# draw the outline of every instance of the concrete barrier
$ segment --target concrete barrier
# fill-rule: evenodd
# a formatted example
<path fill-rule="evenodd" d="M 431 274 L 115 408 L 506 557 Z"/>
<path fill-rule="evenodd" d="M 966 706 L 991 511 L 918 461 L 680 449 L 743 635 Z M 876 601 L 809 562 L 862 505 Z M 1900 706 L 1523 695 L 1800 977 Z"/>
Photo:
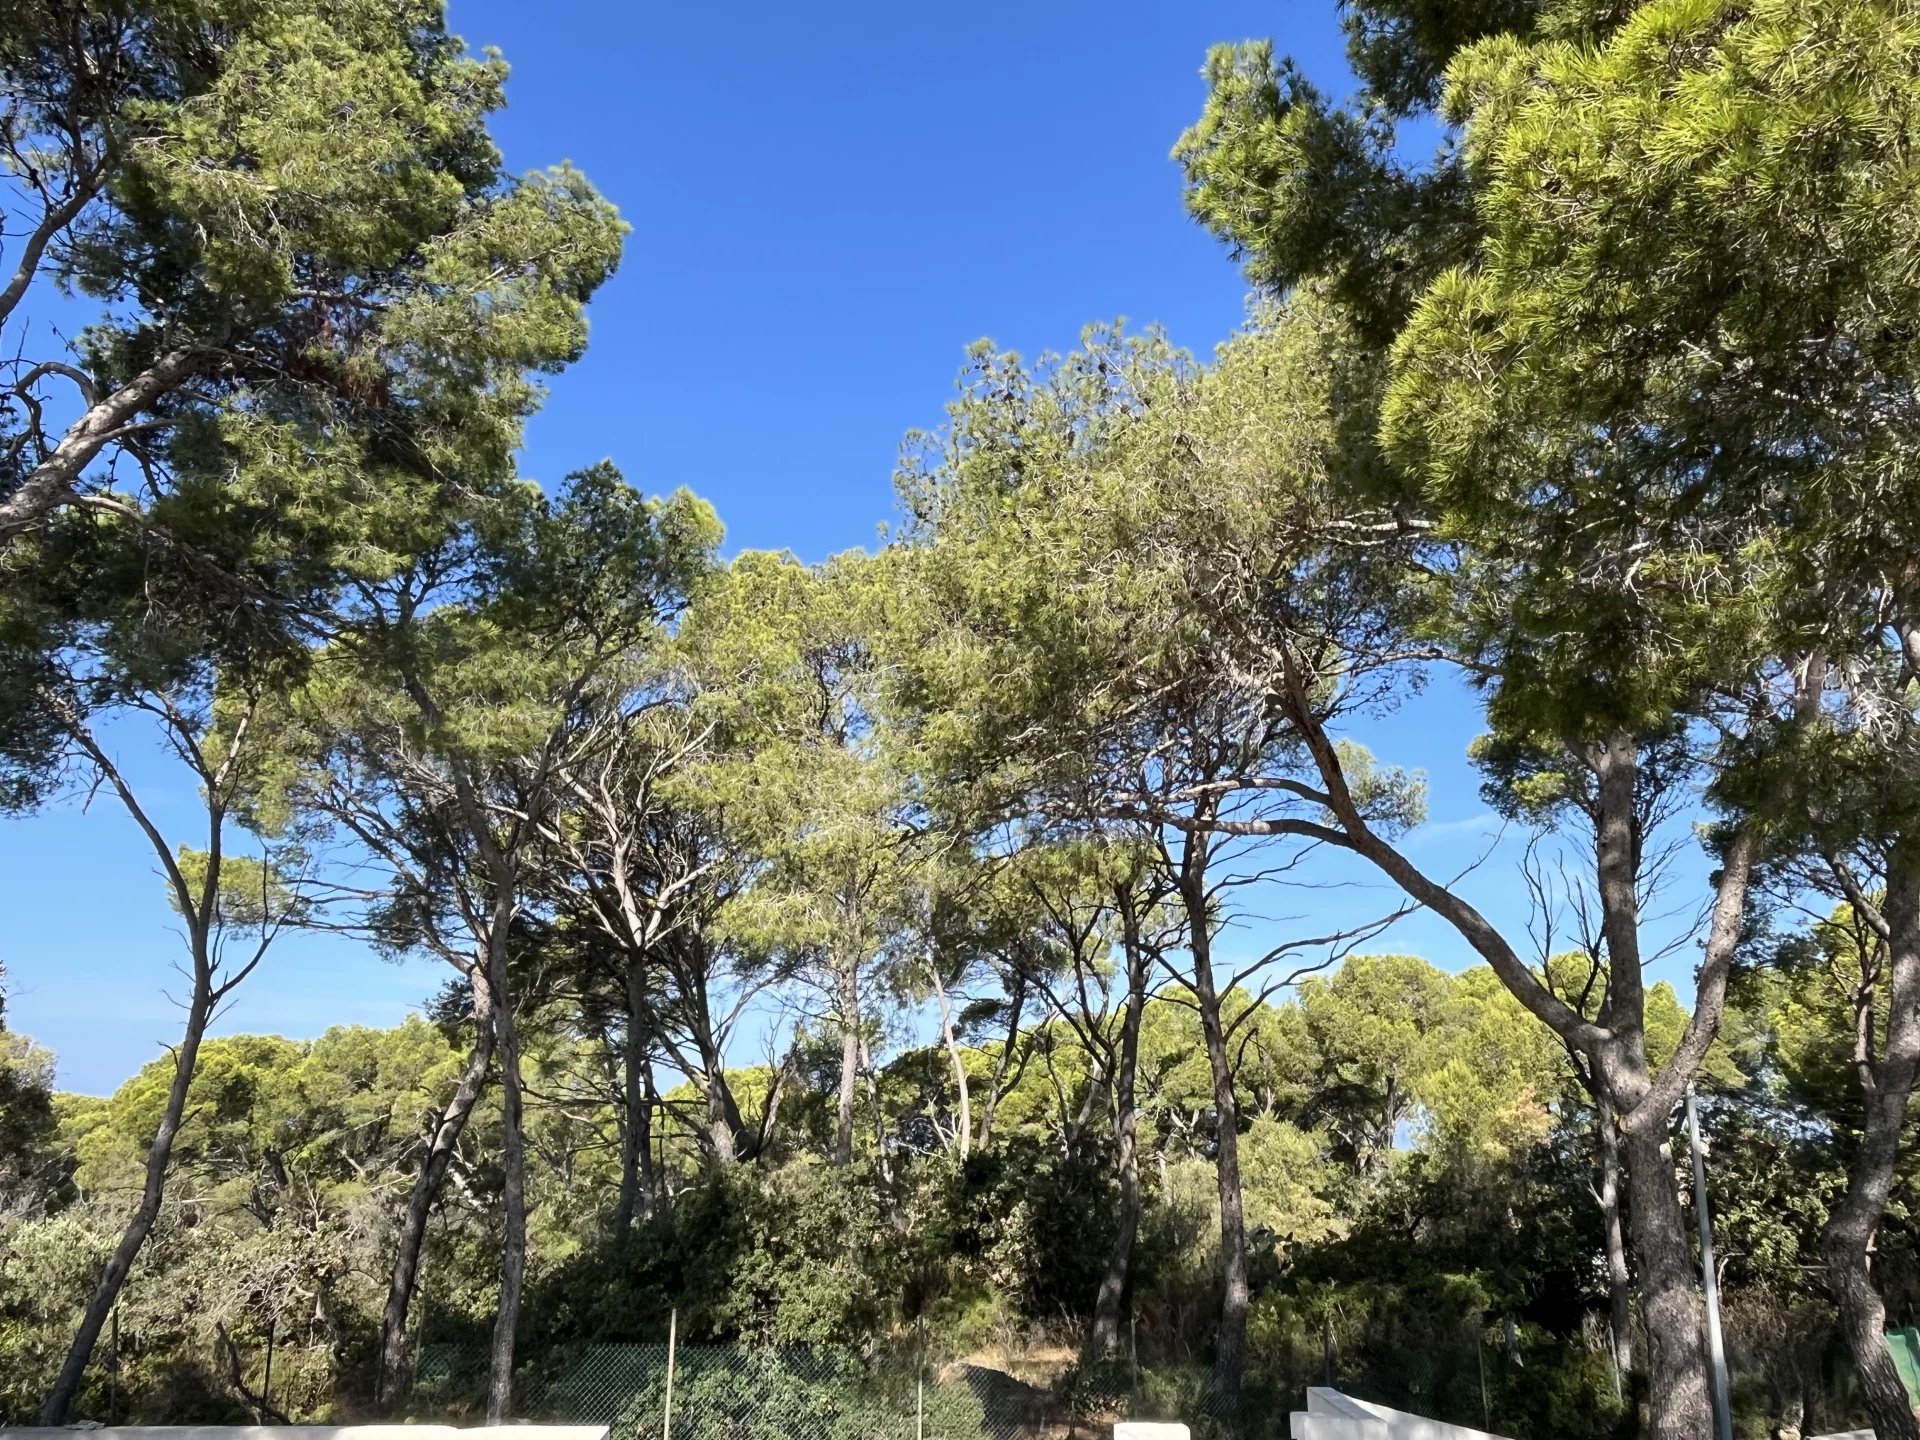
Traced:
<path fill-rule="evenodd" d="M 1290 1432 L 1294 1440 L 1505 1440 L 1484 1431 L 1445 1423 L 1355 1399 L 1332 1389 L 1313 1387 L 1307 1391 L 1307 1410 L 1290 1415 Z"/>
<path fill-rule="evenodd" d="M 0 1427 L 0 1440 L 456 1440 L 485 1428 L 477 1426 L 470 1430 L 443 1424 L 372 1424 L 339 1426 L 303 1425 L 72 1426 L 55 1428 L 25 1427 Z M 517 1436 L 530 1440 L 606 1440 L 610 1427 L 603 1425 L 528 1424 L 511 1426 Z"/>

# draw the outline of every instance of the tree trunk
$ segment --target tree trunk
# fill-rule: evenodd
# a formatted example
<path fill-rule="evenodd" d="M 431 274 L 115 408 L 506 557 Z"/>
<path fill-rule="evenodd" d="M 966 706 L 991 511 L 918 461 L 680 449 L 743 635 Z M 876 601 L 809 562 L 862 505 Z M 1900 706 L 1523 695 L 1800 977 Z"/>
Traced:
<path fill-rule="evenodd" d="M 517 1323 L 526 1269 L 526 1166 L 521 1055 L 514 996 L 507 971 L 507 940 L 512 911 L 510 898 L 497 907 L 489 947 L 489 970 L 495 997 L 494 1019 L 502 1079 L 504 1232 L 498 1310 L 492 1336 L 486 1418 L 489 1425 L 503 1424 L 510 1418 Z"/>
<path fill-rule="evenodd" d="M 851 1162 L 856 1095 L 861 1046 L 859 1034 L 857 977 L 850 967 L 840 977 L 839 1003 L 843 1045 L 838 1097 L 837 1129 L 832 1164 L 843 1167 Z"/>
<path fill-rule="evenodd" d="M 172 1148 L 182 1124 L 199 1049 L 214 1006 L 213 975 L 205 926 L 200 924 L 194 936 L 194 985 L 183 1039 L 175 1054 L 174 1071 L 163 1112 L 148 1150 L 141 1199 L 93 1290 L 61 1369 L 37 1416 L 40 1426 L 64 1426 L 96 1344 L 136 1258 L 153 1228 L 161 1205 Z"/>
<path fill-rule="evenodd" d="M 962 1161 L 968 1157 L 972 1140 L 972 1122 L 969 1087 L 964 1061 L 953 1030 L 951 1004 L 936 963 L 930 961 L 929 970 L 937 999 L 941 1022 L 943 1043 L 948 1054 L 956 1083 L 958 1112 L 954 1129 L 955 1144 Z"/>
<path fill-rule="evenodd" d="M 990 1143 L 996 1111 L 1018 1044 L 1026 987 L 1025 972 L 1016 971 L 1010 985 L 1009 1014 L 1005 1041 L 996 1062 L 989 1088 L 983 1103 L 976 1148 L 984 1151 Z"/>
<path fill-rule="evenodd" d="M 1640 1281 L 1647 1339 L 1650 1440 L 1701 1440 L 1713 1431 L 1698 1285 L 1665 1125 L 1665 1116 L 1634 1116 L 1621 1135 L 1627 1170 L 1629 1232 Z"/>
<path fill-rule="evenodd" d="M 1140 1220 L 1141 1204 L 1138 1163 L 1136 1082 L 1139 1042 L 1146 996 L 1148 958 L 1140 941 L 1137 918 L 1126 896 L 1120 903 L 1128 982 L 1128 1003 L 1121 1031 L 1113 1086 L 1116 1163 L 1120 1196 L 1117 1230 L 1097 1296 L 1089 1348 L 1094 1358 L 1107 1359 L 1118 1350 L 1120 1322 L 1129 1287 L 1131 1258 Z"/>
<path fill-rule="evenodd" d="M 622 1052 L 622 1086 L 624 1115 L 618 1196 L 611 1226 L 616 1239 L 629 1235 L 634 1218 L 650 1209 L 651 1185 L 642 1186 L 643 1172 L 650 1163 L 650 1107 L 643 1076 L 646 1065 L 646 968 L 639 957 L 630 957 L 625 978 L 626 1013 Z"/>
<path fill-rule="evenodd" d="M 210 352 L 177 349 L 162 355 L 148 368 L 111 393 L 99 398 L 71 425 L 53 451 L 38 462 L 0 503 L 0 544 L 8 543 L 41 523 L 75 497 L 75 487 L 88 466 L 124 427 L 192 376 L 208 362 Z"/>
<path fill-rule="evenodd" d="M 1888 1201 L 1910 1097 L 1920 1063 L 1920 867 L 1920 859 L 1902 842 L 1889 864 L 1884 909 L 1889 974 L 1888 1007 L 1883 1053 L 1871 1067 L 1860 1143 L 1850 1168 L 1846 1194 L 1831 1213 L 1821 1237 L 1828 1287 L 1836 1304 L 1862 1386 L 1862 1393 L 1879 1440 L 1920 1440 L 1920 1426 L 1885 1339 L 1885 1307 L 1870 1270 L 1871 1246 Z"/>
<path fill-rule="evenodd" d="M 495 1048 L 492 993 L 484 972 L 476 968 L 470 979 L 475 1019 L 475 1041 L 454 1091 L 436 1121 L 402 1221 L 381 1324 L 380 1357 L 376 1385 L 376 1403 L 391 1404 L 404 1392 L 406 1378 L 406 1330 L 432 1208 L 439 1196 L 462 1133 L 482 1093 Z"/>
<path fill-rule="evenodd" d="M 1599 1202 L 1602 1213 L 1608 1278 L 1610 1337 L 1616 1371 L 1623 1387 L 1632 1369 L 1632 1350 L 1630 1304 L 1630 1279 L 1620 1202 L 1620 1178 L 1619 1140 L 1611 1105 L 1602 1095 L 1596 1098 L 1595 1125 L 1600 1168 Z"/>
<path fill-rule="evenodd" d="M 1239 1164 L 1237 1126 L 1238 1113 L 1229 1051 L 1212 972 L 1210 922 L 1201 852 L 1205 841 L 1189 837 L 1181 885 L 1188 926 L 1195 996 L 1211 1073 L 1216 1124 L 1216 1168 L 1221 1230 L 1221 1318 L 1217 1334 L 1212 1386 L 1215 1402 L 1229 1416 L 1237 1413 L 1244 1367 L 1249 1294 L 1243 1198 Z"/>

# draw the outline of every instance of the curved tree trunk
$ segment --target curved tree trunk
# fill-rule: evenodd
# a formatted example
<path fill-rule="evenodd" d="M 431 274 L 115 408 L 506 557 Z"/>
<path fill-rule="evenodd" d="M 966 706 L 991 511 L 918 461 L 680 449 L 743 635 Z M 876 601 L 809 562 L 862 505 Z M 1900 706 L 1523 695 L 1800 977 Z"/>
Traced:
<path fill-rule="evenodd" d="M 1920 868 L 1904 843 L 1897 848 L 1889 869 L 1884 914 L 1889 974 L 1888 1009 L 1883 1052 L 1865 1073 L 1865 1112 L 1861 1140 L 1849 1172 L 1847 1190 L 1824 1226 L 1821 1245 L 1828 1287 L 1838 1308 L 1875 1430 L 1881 1440 L 1920 1440 L 1911 1399 L 1898 1373 L 1885 1338 L 1885 1307 L 1871 1273 L 1870 1250 L 1888 1201 L 1910 1097 L 1920 1063 Z"/>
<path fill-rule="evenodd" d="M 456 1152 L 459 1139 L 482 1093 L 495 1048 L 492 994 L 484 973 L 476 967 L 470 979 L 474 1009 L 475 1040 L 456 1086 L 435 1124 L 402 1221 L 381 1324 L 379 1368 L 376 1378 L 376 1402 L 390 1405 L 405 1391 L 407 1367 L 406 1331 L 429 1220 Z"/>
<path fill-rule="evenodd" d="M 162 1203 L 165 1178 L 175 1140 L 182 1125 L 199 1049 L 214 1008 L 213 973 L 203 924 L 194 933 L 194 985 L 183 1038 L 174 1058 L 174 1071 L 163 1112 L 147 1154 L 141 1199 L 92 1292 L 59 1374 L 39 1410 L 37 1423 L 42 1426 L 64 1425 L 103 1327 L 112 1311 L 131 1268 L 152 1229 Z"/>
<path fill-rule="evenodd" d="M 930 962 L 929 969 L 940 1013 L 943 1043 L 949 1057 L 956 1085 L 958 1110 L 954 1131 L 954 1140 L 959 1156 L 963 1161 L 969 1155 L 972 1141 L 972 1122 L 969 1085 L 963 1057 L 953 1029 L 951 1003 L 936 963 Z"/>

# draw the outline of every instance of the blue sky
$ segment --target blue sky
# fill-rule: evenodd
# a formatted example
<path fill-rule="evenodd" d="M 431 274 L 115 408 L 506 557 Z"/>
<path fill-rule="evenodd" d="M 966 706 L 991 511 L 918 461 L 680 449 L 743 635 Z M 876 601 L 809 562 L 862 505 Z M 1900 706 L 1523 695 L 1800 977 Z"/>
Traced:
<path fill-rule="evenodd" d="M 621 270 L 593 305 L 590 353 L 561 378 L 530 433 L 524 466 L 545 480 L 608 455 L 649 490 L 686 484 L 715 502 L 732 546 L 790 548 L 808 560 L 872 541 L 892 512 L 890 468 L 904 430 L 938 423 L 967 344 L 982 335 L 1026 353 L 1071 347 L 1088 321 L 1160 322 L 1178 343 L 1204 352 L 1239 323 L 1247 287 L 1223 247 L 1184 217 L 1170 146 L 1204 99 L 1198 70 L 1210 42 L 1270 34 L 1328 90 L 1348 89 L 1333 0 L 1198 5 L 1052 0 L 1024 3 L 674 6 L 581 0 L 452 0 L 452 26 L 472 44 L 500 46 L 512 67 L 510 106 L 495 130 L 514 168 L 572 160 L 617 204 L 633 227 Z M 63 1086 L 103 1093 L 157 1055 L 179 1027 L 176 937 L 149 851 L 109 798 L 0 825 L 0 872 L 8 876 L 9 1023 L 57 1051 Z M 433 964 L 389 965 L 345 940 L 299 937 L 282 943 L 238 995 L 219 1028 L 312 1036 L 334 1023 L 390 1024 L 441 982 Z M 1477 728 L 1469 699 L 1443 684 L 1372 739 L 1383 756 L 1429 772 L 1434 823 L 1414 852 L 1439 875 L 1451 875 L 1487 848 L 1493 830 L 1462 752 Z M 193 791 L 128 731 L 114 738 L 164 825 L 192 820 Z M 1388 893 L 1357 874 L 1348 888 L 1262 901 L 1313 926 L 1384 909 Z M 1511 836 L 1468 884 L 1494 915 L 1516 923 L 1526 912 L 1511 876 L 1518 843 Z M 1455 968 L 1470 960 L 1450 931 L 1417 916 L 1385 942 Z M 1222 948 L 1252 950 L 1278 929 L 1254 924 Z"/>

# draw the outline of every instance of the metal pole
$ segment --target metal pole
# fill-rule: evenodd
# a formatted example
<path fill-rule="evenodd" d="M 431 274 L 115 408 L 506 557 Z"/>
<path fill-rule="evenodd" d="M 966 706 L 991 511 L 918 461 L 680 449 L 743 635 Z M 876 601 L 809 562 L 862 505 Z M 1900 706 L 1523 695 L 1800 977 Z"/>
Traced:
<path fill-rule="evenodd" d="M 670 1311 L 670 1330 L 669 1334 L 663 1427 L 663 1440 L 671 1440 L 671 1430 L 677 1337 L 677 1307 Z"/>
<path fill-rule="evenodd" d="M 118 1418 L 118 1398 L 121 1360 L 120 1351 L 120 1328 L 118 1314 L 118 1306 L 117 1301 L 111 1313 L 111 1328 L 112 1362 L 110 1374 L 109 1416 L 111 1421 Z"/>
<path fill-rule="evenodd" d="M 1703 1274 L 1703 1287 L 1717 1440 L 1732 1440 L 1730 1389 L 1721 1325 L 1717 1275 L 1706 1186 L 1706 1173 L 1694 1091 L 1689 1085 L 1686 1100 L 1687 1123 L 1691 1150 Z"/>

